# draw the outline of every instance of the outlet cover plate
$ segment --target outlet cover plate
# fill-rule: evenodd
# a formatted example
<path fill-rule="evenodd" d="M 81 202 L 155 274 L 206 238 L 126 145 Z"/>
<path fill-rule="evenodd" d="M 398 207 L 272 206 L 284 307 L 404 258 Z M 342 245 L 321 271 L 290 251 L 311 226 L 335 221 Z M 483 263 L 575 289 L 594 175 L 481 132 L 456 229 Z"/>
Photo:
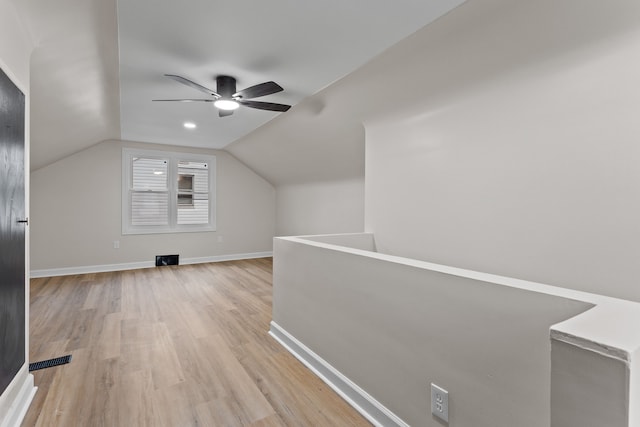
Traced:
<path fill-rule="evenodd" d="M 433 415 L 442 420 L 448 423 L 449 418 L 448 415 L 448 392 L 435 384 L 431 383 L 431 411 Z"/>

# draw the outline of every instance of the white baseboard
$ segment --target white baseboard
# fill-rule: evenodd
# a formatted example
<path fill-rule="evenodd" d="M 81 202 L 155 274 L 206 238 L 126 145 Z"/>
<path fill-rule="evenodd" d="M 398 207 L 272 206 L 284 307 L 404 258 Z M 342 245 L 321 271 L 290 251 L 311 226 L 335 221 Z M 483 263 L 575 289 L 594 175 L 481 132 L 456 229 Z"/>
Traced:
<path fill-rule="evenodd" d="M 239 254 L 223 255 L 206 257 L 188 258 L 183 259 L 185 260 L 180 260 L 180 264 L 184 265 L 193 264 L 229 261 L 249 259 L 264 258 L 273 256 L 273 251 L 263 252 L 251 253 Z"/>
<path fill-rule="evenodd" d="M 406 423 L 345 376 L 286 331 L 272 320 L 270 327 L 269 334 L 328 385 L 346 401 L 373 424 L 379 427 L 410 427 Z"/>
<path fill-rule="evenodd" d="M 7 389 L 0 400 L 0 427 L 11 427 L 20 426 L 32 401 L 37 389 L 34 385 L 33 375 L 28 373 L 28 365 L 21 369 L 12 383 Z"/>
<path fill-rule="evenodd" d="M 119 271 L 155 267 L 155 261 L 140 262 L 113 264 L 71 267 L 36 270 L 31 270 L 30 277 L 34 278 L 60 276 L 93 273 Z M 271 257 L 274 253 L 270 251 L 268 252 L 262 252 L 239 254 L 234 254 L 180 259 L 180 265 L 227 261 Z"/>

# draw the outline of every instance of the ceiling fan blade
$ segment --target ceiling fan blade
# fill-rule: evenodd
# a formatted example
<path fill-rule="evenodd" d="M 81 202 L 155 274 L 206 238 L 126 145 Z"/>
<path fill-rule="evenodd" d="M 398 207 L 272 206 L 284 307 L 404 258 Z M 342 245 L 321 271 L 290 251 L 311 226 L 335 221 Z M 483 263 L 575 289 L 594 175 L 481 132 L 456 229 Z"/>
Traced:
<path fill-rule="evenodd" d="M 165 74 L 165 76 L 170 78 L 178 82 L 200 91 L 208 94 L 217 98 L 221 96 L 214 91 L 185 78 L 177 75 Z"/>
<path fill-rule="evenodd" d="M 288 111 L 292 107 L 289 105 L 274 103 L 255 101 L 238 100 L 237 102 L 244 106 L 257 109 L 282 112 Z"/>
<path fill-rule="evenodd" d="M 225 117 L 230 116 L 234 113 L 233 112 L 232 110 L 224 110 L 220 109 L 219 112 L 219 117 Z"/>
<path fill-rule="evenodd" d="M 270 81 L 255 85 L 237 92 L 232 97 L 240 97 L 244 99 L 250 99 L 264 96 L 283 91 L 283 88 L 273 81 Z"/>
<path fill-rule="evenodd" d="M 215 99 L 156 99 L 151 101 L 155 102 L 214 102 L 217 100 Z"/>

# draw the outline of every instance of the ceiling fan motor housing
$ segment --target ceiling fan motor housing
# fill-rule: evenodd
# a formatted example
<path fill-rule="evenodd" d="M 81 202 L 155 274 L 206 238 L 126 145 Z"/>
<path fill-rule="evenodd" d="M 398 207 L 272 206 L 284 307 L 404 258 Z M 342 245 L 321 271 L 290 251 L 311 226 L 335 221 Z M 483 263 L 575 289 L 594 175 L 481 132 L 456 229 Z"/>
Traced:
<path fill-rule="evenodd" d="M 229 76 L 221 75 L 216 77 L 217 89 L 217 94 L 221 95 L 222 99 L 233 99 L 232 96 L 237 92 L 236 87 L 236 79 Z"/>

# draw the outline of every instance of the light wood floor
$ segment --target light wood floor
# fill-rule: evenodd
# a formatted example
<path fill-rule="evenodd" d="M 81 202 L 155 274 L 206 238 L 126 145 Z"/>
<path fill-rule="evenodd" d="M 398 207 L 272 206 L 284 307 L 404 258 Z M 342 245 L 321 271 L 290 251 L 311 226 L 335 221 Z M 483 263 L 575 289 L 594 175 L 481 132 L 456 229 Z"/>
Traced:
<path fill-rule="evenodd" d="M 72 354 L 72 363 L 33 372 L 39 389 L 22 426 L 168 426 L 366 426 L 370 424 L 267 334 L 271 317 L 272 283 L 272 259 L 251 260 L 38 279 L 31 280 L 30 343 L 30 362 Z"/>

